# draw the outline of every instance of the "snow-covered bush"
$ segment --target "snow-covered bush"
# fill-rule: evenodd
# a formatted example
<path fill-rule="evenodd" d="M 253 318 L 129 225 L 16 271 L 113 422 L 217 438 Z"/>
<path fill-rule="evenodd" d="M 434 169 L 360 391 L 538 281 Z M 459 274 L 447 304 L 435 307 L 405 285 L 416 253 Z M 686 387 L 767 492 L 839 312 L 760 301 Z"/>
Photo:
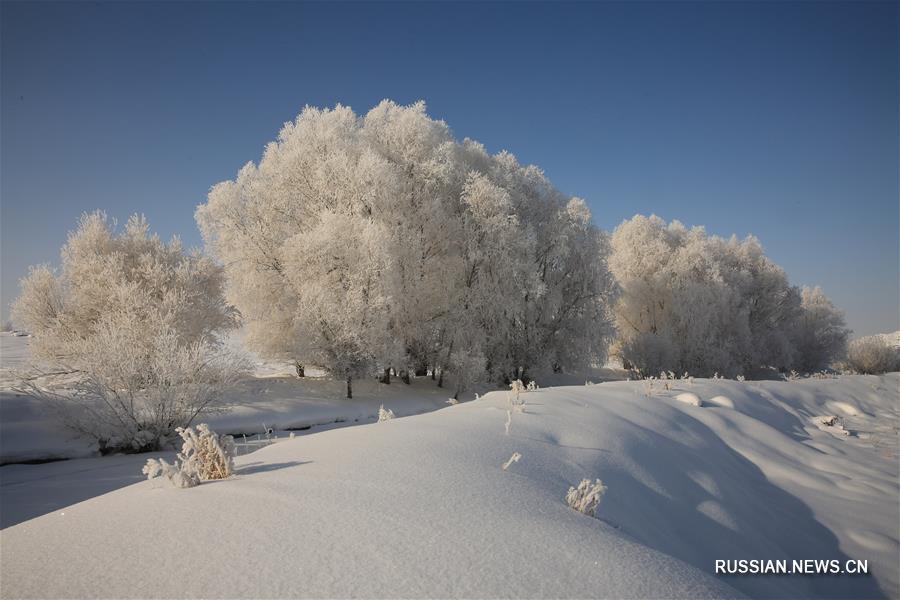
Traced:
<path fill-rule="evenodd" d="M 379 409 L 378 416 L 378 422 L 382 422 L 396 418 L 391 409 L 385 409 L 382 404 Z"/>
<path fill-rule="evenodd" d="M 183 441 L 181 452 L 177 456 L 175 464 L 169 464 L 163 459 L 149 459 L 142 471 L 150 480 L 162 476 L 169 480 L 173 486 L 180 488 L 194 487 L 202 481 L 225 479 L 233 473 L 236 450 L 232 436 L 221 436 L 209 429 L 208 425 L 200 423 L 196 429 L 189 427 L 176 429 Z"/>
<path fill-rule="evenodd" d="M 878 336 L 870 336 L 853 340 L 849 345 L 847 362 L 849 367 L 856 372 L 864 374 L 880 374 L 900 368 L 900 352 L 895 348 L 891 346 L 882 338 Z"/>
<path fill-rule="evenodd" d="M 198 416 L 212 408 L 221 390 L 243 374 L 243 362 L 222 351 L 219 335 L 236 324 L 237 313 L 222 299 L 223 273 L 212 261 L 199 255 L 185 253 L 176 239 L 167 245 L 149 231 L 143 218 L 133 217 L 118 235 L 102 213 L 84 215 L 62 250 L 62 264 L 58 273 L 45 266 L 34 268 L 22 282 L 21 293 L 14 306 L 14 316 L 34 333 L 31 349 L 36 359 L 77 376 L 70 390 L 60 391 L 26 383 L 23 391 L 48 401 L 69 426 L 97 440 L 101 450 L 147 451 L 164 446 L 175 433 L 175 427 L 188 426 Z"/>
<path fill-rule="evenodd" d="M 191 427 L 181 428 L 177 430 L 184 442 L 179 457 L 182 463 L 182 469 L 197 475 L 201 481 L 221 479 L 229 477 L 233 472 L 233 461 L 235 454 L 235 446 L 232 436 L 226 435 L 218 435 L 205 424 L 201 423 L 195 429 Z"/>
<path fill-rule="evenodd" d="M 446 371 L 467 384 L 470 371 L 486 372 L 496 382 L 515 376 L 520 365 L 531 372 L 576 368 L 604 360 L 611 330 L 608 308 L 614 285 L 607 266 L 608 237 L 594 226 L 586 202 L 560 193 L 535 166 L 521 166 L 510 153 L 489 154 L 472 140 L 456 141 L 446 123 L 429 118 L 422 103 L 404 107 L 386 100 L 362 116 L 341 105 L 327 111 L 308 107 L 266 149 L 258 164 L 248 163 L 233 180 L 217 184 L 195 214 L 209 251 L 223 263 L 228 274 L 227 296 L 244 314 L 248 345 L 262 353 L 322 366 L 351 384 L 353 378 L 404 365 L 419 375 Z"/>
<path fill-rule="evenodd" d="M 568 506 L 573 509 L 589 516 L 595 516 L 597 507 L 599 506 L 601 500 L 607 489 L 599 478 L 592 483 L 589 479 L 583 479 L 577 487 L 570 487 L 565 499 Z"/>
<path fill-rule="evenodd" d="M 200 482 L 199 478 L 195 475 L 183 469 L 180 463 L 176 460 L 176 464 L 170 464 L 164 459 L 151 459 L 147 461 L 141 472 L 146 475 L 149 481 L 158 477 L 166 478 L 173 487 L 180 488 L 188 488 L 197 486 Z"/>

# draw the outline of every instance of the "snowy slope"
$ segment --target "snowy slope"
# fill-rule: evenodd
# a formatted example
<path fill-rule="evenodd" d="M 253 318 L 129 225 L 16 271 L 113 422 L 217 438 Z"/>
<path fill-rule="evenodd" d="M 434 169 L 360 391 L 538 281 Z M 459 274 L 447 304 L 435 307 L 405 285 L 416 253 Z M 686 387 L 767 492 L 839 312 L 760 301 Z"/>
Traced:
<path fill-rule="evenodd" d="M 507 408 L 504 392 L 423 415 L 320 433 L 279 443 L 239 459 L 238 476 L 184 491 L 145 481 L 1 531 L 3 597 L 275 597 L 298 596 L 327 597 L 685 597 L 734 595 L 736 590 L 755 597 L 897 597 L 898 548 L 897 375 L 786 382 L 700 381 L 648 397 L 640 381 L 545 389 L 528 393 L 526 413 L 513 413 L 510 434 L 504 434 Z M 739 558 L 867 558 L 875 576 L 713 576 L 713 560 Z M 574 512 L 562 502 L 567 488 L 584 477 L 600 477 L 609 488 L 595 520 Z M 851 435 L 818 424 L 816 416 L 841 415 Z M 695 407 L 673 396 L 693 392 L 704 406 Z M 516 450 L 523 458 L 504 472 L 500 467 Z"/>

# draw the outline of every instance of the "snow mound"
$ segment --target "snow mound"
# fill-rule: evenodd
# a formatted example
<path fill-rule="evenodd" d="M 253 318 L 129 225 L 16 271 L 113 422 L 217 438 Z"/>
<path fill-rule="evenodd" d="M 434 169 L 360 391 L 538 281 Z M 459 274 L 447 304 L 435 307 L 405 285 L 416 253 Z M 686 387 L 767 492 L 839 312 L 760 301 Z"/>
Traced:
<path fill-rule="evenodd" d="M 675 399 L 680 402 L 693 406 L 697 407 L 701 407 L 703 404 L 700 398 L 697 394 L 690 392 L 684 392 L 675 396 Z"/>
<path fill-rule="evenodd" d="M 704 404 L 707 405 L 717 406 L 719 407 L 733 409 L 735 408 L 734 403 L 731 399 L 725 396 L 717 395 L 707 400 Z"/>

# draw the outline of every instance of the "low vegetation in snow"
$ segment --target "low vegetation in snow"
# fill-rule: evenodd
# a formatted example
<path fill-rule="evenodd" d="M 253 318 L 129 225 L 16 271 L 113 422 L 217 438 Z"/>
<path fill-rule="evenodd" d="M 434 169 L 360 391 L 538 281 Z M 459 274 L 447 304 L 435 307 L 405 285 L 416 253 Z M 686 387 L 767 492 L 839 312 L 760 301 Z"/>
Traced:
<path fill-rule="evenodd" d="M 390 420 L 395 418 L 394 412 L 390 409 L 386 409 L 383 405 L 381 405 L 378 412 L 378 422 L 382 422 Z"/>
<path fill-rule="evenodd" d="M 162 459 L 149 459 L 142 471 L 149 479 L 164 477 L 174 486 L 180 488 L 194 487 L 203 481 L 225 479 L 233 473 L 234 468 L 235 446 L 232 436 L 219 436 L 205 424 L 200 424 L 195 428 L 178 428 L 177 432 L 183 440 L 182 448 L 173 465 Z"/>
<path fill-rule="evenodd" d="M 603 484 L 601 480 L 597 478 L 593 483 L 588 479 L 584 479 L 575 487 L 570 487 L 565 499 L 568 506 L 573 509 L 584 514 L 592 517 L 596 515 L 596 511 L 607 489 Z"/>

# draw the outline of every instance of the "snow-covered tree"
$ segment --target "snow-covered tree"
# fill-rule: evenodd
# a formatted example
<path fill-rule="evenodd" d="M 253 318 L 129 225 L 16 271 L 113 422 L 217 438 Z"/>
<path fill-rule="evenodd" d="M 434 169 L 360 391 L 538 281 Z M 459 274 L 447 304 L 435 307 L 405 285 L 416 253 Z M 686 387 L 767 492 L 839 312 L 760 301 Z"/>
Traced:
<path fill-rule="evenodd" d="M 604 357 L 610 322 L 607 309 L 613 284 L 606 265 L 607 238 L 592 225 L 585 202 L 562 195 L 536 167 L 523 167 L 506 151 L 491 157 L 476 141 L 456 141 L 445 123 L 428 117 L 423 102 L 404 107 L 385 100 L 361 118 L 342 105 L 328 111 L 308 107 L 268 146 L 258 165 L 247 164 L 234 179 L 217 185 L 197 211 L 197 220 L 210 251 L 222 262 L 228 275 L 227 297 L 242 311 L 248 343 L 259 352 L 323 366 L 348 382 L 365 373 L 415 371 L 418 375 L 454 373 L 463 385 L 479 377 L 465 370 L 487 371 L 496 381 L 518 376 L 518 369 L 573 368 Z"/>
<path fill-rule="evenodd" d="M 881 336 L 869 336 L 854 340 L 849 344 L 848 355 L 848 364 L 853 371 L 864 374 L 879 374 L 900 369 L 900 350 L 890 345 Z"/>
<path fill-rule="evenodd" d="M 195 253 L 185 253 L 176 239 L 167 244 L 149 233 L 145 219 L 133 216 L 120 234 L 101 212 L 85 215 L 62 249 L 62 264 L 57 273 L 46 266 L 36 267 L 21 283 L 21 294 L 12 308 L 16 319 L 33 334 L 31 349 L 36 360 L 77 375 L 71 395 L 29 385 L 28 391 L 52 402 L 70 426 L 97 439 L 102 449 L 148 450 L 162 445 L 178 426 L 185 426 L 213 405 L 219 390 L 241 374 L 241 364 L 220 352 L 219 335 L 236 324 L 237 313 L 223 301 L 223 271 L 209 259 Z"/>
<path fill-rule="evenodd" d="M 795 324 L 793 334 L 794 354 L 795 358 L 792 362 L 792 367 L 798 371 L 809 373 L 825 369 L 846 354 L 849 331 L 846 327 L 843 315 L 825 295 L 819 287 L 812 288 L 804 287 L 801 293 L 801 310 Z"/>
<path fill-rule="evenodd" d="M 783 270 L 766 257 L 758 240 L 752 236 L 742 240 L 709 236 L 702 227 L 687 228 L 677 221 L 667 224 L 659 217 L 638 215 L 622 223 L 612 235 L 610 267 L 622 291 L 614 307 L 619 336 L 615 348 L 625 363 L 646 376 L 667 370 L 709 376 L 716 372 L 733 377 L 765 366 L 783 370 L 820 365 L 839 354 L 846 333 L 841 316 L 820 292 L 802 292 L 790 284 Z"/>

